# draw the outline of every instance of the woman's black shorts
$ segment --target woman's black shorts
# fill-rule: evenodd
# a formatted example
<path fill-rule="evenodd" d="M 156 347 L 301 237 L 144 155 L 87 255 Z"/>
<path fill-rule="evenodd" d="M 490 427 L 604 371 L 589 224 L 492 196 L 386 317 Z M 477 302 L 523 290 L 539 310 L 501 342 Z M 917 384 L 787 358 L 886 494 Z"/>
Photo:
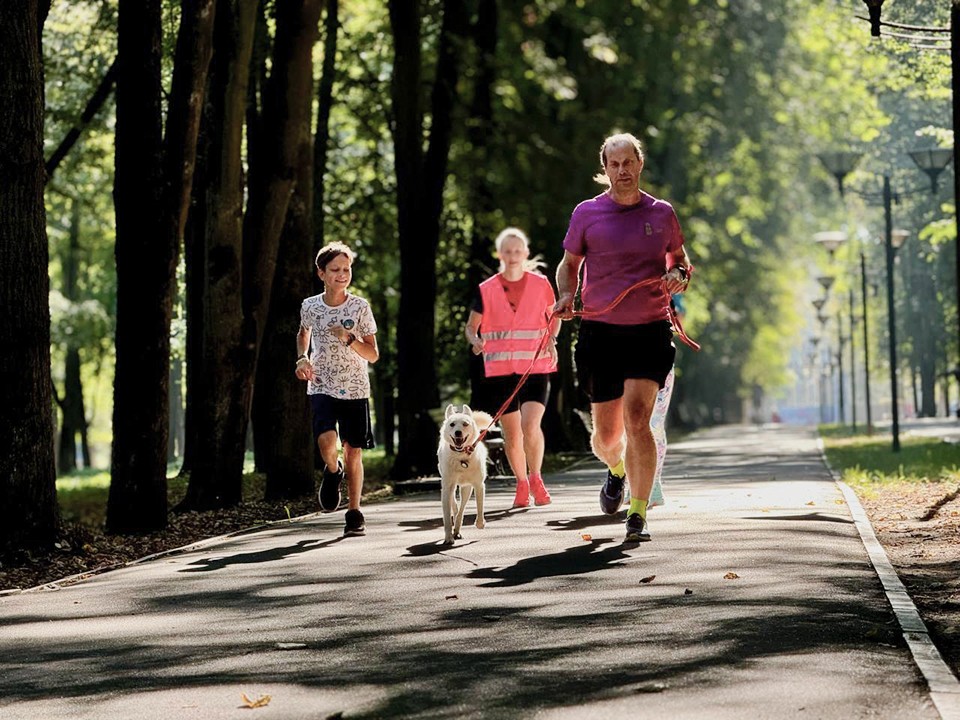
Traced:
<path fill-rule="evenodd" d="M 676 349 L 672 340 L 673 335 L 669 321 L 661 321 L 638 325 L 617 325 L 585 320 L 581 322 L 575 353 L 575 359 L 579 383 L 593 404 L 623 397 L 625 379 L 649 379 L 655 381 L 662 389 L 675 360 Z"/>
<path fill-rule="evenodd" d="M 480 379 L 473 395 L 473 408 L 495 414 L 517 386 L 522 375 L 515 374 Z M 527 379 L 504 413 L 505 414 L 517 411 L 523 403 L 531 401 L 546 405 L 550 390 L 550 374 L 543 373 L 529 375 Z"/>

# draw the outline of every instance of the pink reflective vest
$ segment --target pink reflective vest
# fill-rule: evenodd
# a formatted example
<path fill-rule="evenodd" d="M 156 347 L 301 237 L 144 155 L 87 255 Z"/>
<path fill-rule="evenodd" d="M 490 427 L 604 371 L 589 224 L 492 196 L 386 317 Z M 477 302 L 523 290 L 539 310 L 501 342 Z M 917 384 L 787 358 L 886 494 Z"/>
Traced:
<path fill-rule="evenodd" d="M 515 313 L 506 298 L 499 276 L 495 275 L 479 285 L 483 308 L 479 332 L 484 341 L 483 356 L 486 376 L 491 377 L 525 373 L 529 367 L 542 338 L 549 331 L 548 318 L 555 300 L 554 292 L 548 280 L 541 274 L 526 272 L 526 285 Z M 531 373 L 548 373 L 556 371 L 556 363 L 551 360 L 545 348 L 532 368 Z"/>

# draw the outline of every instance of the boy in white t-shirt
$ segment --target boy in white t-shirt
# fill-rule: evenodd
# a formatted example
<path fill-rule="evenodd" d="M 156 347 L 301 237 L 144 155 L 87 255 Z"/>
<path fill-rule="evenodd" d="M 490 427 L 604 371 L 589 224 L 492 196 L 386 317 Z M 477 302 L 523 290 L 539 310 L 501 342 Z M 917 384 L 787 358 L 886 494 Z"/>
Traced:
<path fill-rule="evenodd" d="M 364 535 L 365 526 L 360 504 L 363 482 L 362 450 L 374 447 L 369 404 L 370 386 L 367 367 L 379 359 L 376 337 L 377 326 L 368 302 L 348 292 L 355 253 L 343 243 L 334 242 L 323 247 L 316 256 L 317 272 L 325 291 L 302 302 L 300 329 L 297 336 L 298 355 L 295 373 L 298 379 L 306 381 L 313 417 L 313 430 L 325 467 L 318 496 L 322 512 L 335 512 L 341 501 L 340 486 L 345 477 L 347 485 L 348 507 L 345 517 L 345 535 Z M 339 459 L 338 439 L 343 447 L 343 462 Z"/>

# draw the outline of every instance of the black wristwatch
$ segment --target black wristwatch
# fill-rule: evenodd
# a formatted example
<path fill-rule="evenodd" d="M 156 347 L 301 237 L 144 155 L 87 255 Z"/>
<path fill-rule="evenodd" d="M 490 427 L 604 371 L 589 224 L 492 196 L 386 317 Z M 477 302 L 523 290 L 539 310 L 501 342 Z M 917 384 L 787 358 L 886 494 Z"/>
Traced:
<path fill-rule="evenodd" d="M 345 346 L 348 347 L 354 342 L 358 339 L 356 335 L 351 333 L 348 340 L 346 341 Z"/>

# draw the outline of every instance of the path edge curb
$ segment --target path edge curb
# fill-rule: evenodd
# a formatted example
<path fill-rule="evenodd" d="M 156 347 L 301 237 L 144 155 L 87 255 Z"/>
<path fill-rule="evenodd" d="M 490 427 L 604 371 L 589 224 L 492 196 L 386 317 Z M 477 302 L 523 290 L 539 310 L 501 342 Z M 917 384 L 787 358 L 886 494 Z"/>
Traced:
<path fill-rule="evenodd" d="M 866 513 L 855 492 L 831 466 L 826 456 L 822 437 L 817 436 L 817 446 L 823 463 L 843 495 L 869 558 L 897 620 L 915 663 L 927 683 L 932 701 L 942 720 L 960 720 L 960 680 L 954 675 L 930 637 L 929 632 L 918 611 L 877 537 Z"/>

